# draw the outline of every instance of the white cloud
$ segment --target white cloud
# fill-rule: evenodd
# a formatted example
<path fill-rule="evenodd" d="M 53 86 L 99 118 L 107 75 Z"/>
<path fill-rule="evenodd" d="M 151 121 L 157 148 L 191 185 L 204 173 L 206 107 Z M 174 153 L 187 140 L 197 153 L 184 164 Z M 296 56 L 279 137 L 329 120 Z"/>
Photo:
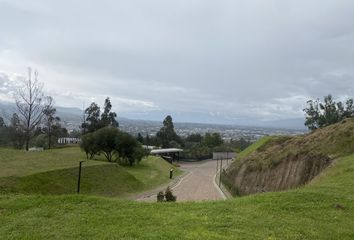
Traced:
<path fill-rule="evenodd" d="M 30 2 L 1 0 L 0 8 L 0 70 L 8 74 L 17 73 L 25 75 L 27 65 L 38 69 L 47 91 L 55 95 L 57 104 L 81 107 L 83 103 L 88 104 L 92 99 L 100 103 L 109 95 L 117 111 L 136 112 L 142 111 L 201 112 L 233 119 L 243 118 L 247 116 L 260 119 L 281 119 L 303 116 L 302 109 L 308 98 L 320 98 L 329 93 L 341 98 L 354 95 L 354 2 L 349 0 L 337 1 L 283 1 L 279 0 L 269 1 L 258 0 L 248 1 L 107 1 L 94 2 L 80 1 L 47 1 L 35 0 Z M 2 86 L 0 90 L 3 98 L 8 86 Z"/>

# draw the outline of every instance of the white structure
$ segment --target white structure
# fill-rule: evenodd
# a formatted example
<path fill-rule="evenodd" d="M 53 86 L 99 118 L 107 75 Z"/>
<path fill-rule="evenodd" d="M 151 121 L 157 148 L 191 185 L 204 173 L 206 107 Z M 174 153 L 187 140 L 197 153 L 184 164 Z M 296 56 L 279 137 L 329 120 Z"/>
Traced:
<path fill-rule="evenodd" d="M 70 144 L 77 144 L 81 142 L 81 139 L 79 138 L 58 138 L 58 144 L 63 144 L 61 145 Z"/>
<path fill-rule="evenodd" d="M 164 149 L 155 149 L 151 150 L 150 154 L 155 155 L 159 155 L 169 153 L 176 153 L 183 152 L 183 149 L 173 148 L 166 148 Z"/>
<path fill-rule="evenodd" d="M 150 154 L 155 155 L 159 155 L 163 158 L 171 163 L 172 163 L 176 156 L 178 162 L 180 158 L 180 155 L 179 157 L 180 152 L 183 152 L 183 149 L 173 148 L 166 148 L 164 149 L 154 149 L 150 151 Z"/>

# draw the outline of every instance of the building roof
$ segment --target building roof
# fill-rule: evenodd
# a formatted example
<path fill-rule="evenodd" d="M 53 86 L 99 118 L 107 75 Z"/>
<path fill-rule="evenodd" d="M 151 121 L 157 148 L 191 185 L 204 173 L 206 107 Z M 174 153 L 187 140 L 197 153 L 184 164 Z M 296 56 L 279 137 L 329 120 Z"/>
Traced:
<path fill-rule="evenodd" d="M 183 149 L 173 148 L 166 148 L 164 149 L 155 149 L 151 150 L 151 152 L 149 153 L 154 154 L 170 153 L 179 152 L 183 152 Z"/>

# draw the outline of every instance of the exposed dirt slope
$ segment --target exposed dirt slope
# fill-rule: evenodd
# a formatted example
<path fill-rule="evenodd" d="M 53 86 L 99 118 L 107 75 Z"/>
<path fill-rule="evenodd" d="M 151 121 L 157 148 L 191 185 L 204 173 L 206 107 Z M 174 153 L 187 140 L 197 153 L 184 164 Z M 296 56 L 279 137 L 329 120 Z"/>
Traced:
<path fill-rule="evenodd" d="M 337 157 L 348 155 L 354 152 L 354 119 L 347 119 L 339 123 L 326 127 L 305 135 L 290 137 L 274 137 L 245 156 L 239 158 L 228 168 L 224 174 L 224 178 L 236 191 L 240 195 L 244 195 L 261 192 L 284 190 L 305 184 L 315 177 L 333 161 Z"/>

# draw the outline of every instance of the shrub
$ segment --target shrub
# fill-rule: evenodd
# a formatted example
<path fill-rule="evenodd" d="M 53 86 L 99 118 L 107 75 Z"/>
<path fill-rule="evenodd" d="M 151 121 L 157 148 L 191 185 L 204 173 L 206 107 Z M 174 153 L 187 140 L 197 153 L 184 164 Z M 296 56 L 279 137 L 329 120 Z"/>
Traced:
<path fill-rule="evenodd" d="M 173 195 L 172 191 L 169 186 L 168 186 L 165 192 L 165 197 L 167 202 L 175 202 L 176 200 L 176 196 Z"/>
<path fill-rule="evenodd" d="M 165 197 L 164 193 L 162 192 L 164 191 L 160 191 L 157 195 L 157 202 L 163 202 Z"/>

